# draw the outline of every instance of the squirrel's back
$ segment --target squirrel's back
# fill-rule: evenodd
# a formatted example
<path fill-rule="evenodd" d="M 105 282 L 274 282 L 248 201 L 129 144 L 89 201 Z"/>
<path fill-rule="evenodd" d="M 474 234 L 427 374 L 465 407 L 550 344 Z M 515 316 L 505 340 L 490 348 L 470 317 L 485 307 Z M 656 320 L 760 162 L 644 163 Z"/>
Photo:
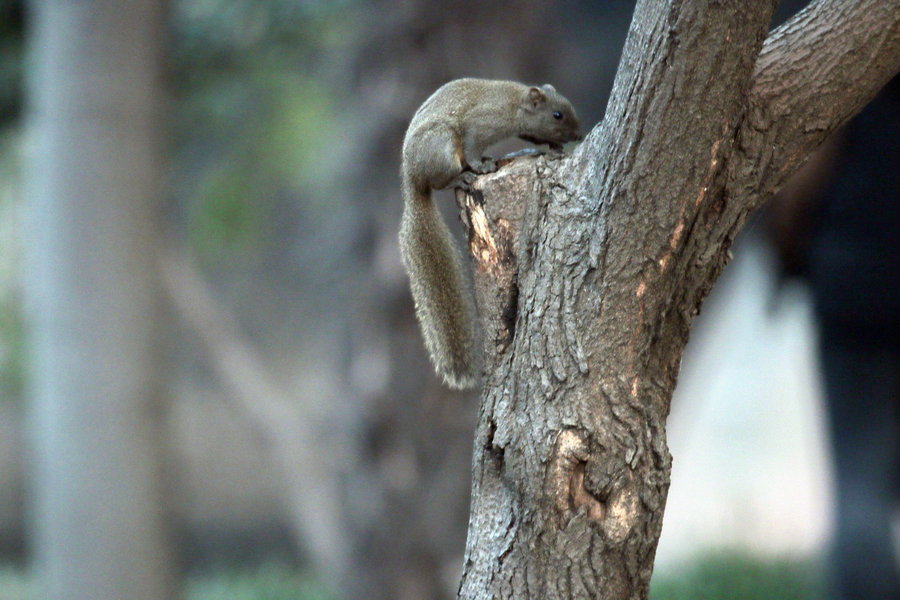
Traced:
<path fill-rule="evenodd" d="M 492 119 L 511 117 L 515 113 L 516 106 L 529 87 L 524 84 L 511 81 L 463 78 L 451 81 L 441 86 L 421 105 L 412 118 L 406 135 L 407 139 L 422 126 L 436 120 L 447 123 L 456 128 L 464 128 L 471 123 L 476 122 L 483 116 L 488 116 Z"/>

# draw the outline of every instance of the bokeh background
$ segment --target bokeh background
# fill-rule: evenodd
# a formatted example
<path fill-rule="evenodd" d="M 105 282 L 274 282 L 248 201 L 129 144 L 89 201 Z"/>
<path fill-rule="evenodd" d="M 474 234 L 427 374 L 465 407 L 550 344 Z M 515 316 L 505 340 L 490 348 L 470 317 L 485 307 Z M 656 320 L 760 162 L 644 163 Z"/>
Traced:
<path fill-rule="evenodd" d="M 552 83 L 574 103 L 588 128 L 601 120 L 634 4 L 629 0 L 483 2 L 400 0 L 170 0 L 164 44 L 166 161 L 157 244 L 166 263 L 161 310 L 154 323 L 162 347 L 158 407 L 164 427 L 165 507 L 182 594 L 188 599 L 451 598 L 461 571 L 469 497 L 469 476 L 477 397 L 444 390 L 432 373 L 420 340 L 395 240 L 401 207 L 398 180 L 400 142 L 410 115 L 431 91 L 450 78 L 476 76 Z M 654 581 L 653 598 L 821 598 L 832 511 L 832 482 L 811 296 L 801 280 L 785 279 L 766 219 L 756 218 L 734 249 L 735 258 L 697 318 L 668 423 L 675 467 Z M 28 83 L 35 49 L 25 2 L 0 0 L 0 600 L 36 598 L 35 525 L 32 442 L 42 431 L 27 425 L 34 373 L 26 303 L 27 257 L 32 251 L 23 168 L 30 151 Z M 804 4 L 788 1 L 779 10 L 779 22 Z M 101 513 L 116 499 L 98 496 L 94 506 Z"/>

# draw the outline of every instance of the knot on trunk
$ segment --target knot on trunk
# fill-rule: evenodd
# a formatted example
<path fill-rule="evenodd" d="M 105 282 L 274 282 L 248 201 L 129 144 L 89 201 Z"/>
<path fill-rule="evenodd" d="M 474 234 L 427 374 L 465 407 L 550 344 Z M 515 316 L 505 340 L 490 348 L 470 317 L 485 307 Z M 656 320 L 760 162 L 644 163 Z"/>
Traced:
<path fill-rule="evenodd" d="M 634 486 L 634 473 L 628 466 L 623 469 L 622 476 L 612 478 L 603 491 L 587 488 L 586 475 L 589 463 L 600 458 L 593 454 L 587 441 L 587 435 L 578 429 L 564 429 L 559 433 L 555 442 L 547 474 L 546 492 L 556 508 L 559 529 L 564 529 L 576 516 L 583 516 L 600 528 L 611 542 L 620 543 L 627 537 L 638 517 L 638 499 Z"/>
<path fill-rule="evenodd" d="M 585 486 L 585 473 L 587 462 L 591 456 L 584 435 L 575 429 L 564 429 L 557 437 L 550 463 L 547 490 L 554 502 L 560 517 L 560 527 L 564 526 L 572 516 L 583 511 L 592 521 L 602 521 L 607 513 L 607 504 L 591 494 Z"/>

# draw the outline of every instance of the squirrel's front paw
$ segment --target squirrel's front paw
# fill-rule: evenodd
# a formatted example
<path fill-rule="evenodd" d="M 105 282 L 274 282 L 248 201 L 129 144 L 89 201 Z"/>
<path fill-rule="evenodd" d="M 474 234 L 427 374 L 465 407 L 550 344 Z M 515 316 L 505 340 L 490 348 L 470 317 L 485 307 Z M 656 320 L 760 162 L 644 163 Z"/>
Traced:
<path fill-rule="evenodd" d="M 456 182 L 456 186 L 465 190 L 471 190 L 478 175 L 476 172 L 466 170 L 460 173 L 458 177 Z"/>
<path fill-rule="evenodd" d="M 476 173 L 481 174 L 491 173 L 497 171 L 498 166 L 493 158 L 489 157 L 483 157 L 480 164 L 474 167 L 473 169 Z"/>

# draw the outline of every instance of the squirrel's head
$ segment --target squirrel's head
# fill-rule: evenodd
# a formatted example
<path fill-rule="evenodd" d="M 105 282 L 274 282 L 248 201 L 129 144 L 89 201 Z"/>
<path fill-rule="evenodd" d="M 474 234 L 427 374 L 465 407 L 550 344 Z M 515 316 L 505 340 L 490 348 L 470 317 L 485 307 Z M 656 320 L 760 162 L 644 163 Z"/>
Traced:
<path fill-rule="evenodd" d="M 526 117 L 526 129 L 518 136 L 522 139 L 537 144 L 548 144 L 552 146 L 560 146 L 565 143 L 582 139 L 583 137 L 579 130 L 579 122 L 571 103 L 549 84 L 545 84 L 539 87 L 531 87 L 526 91 L 522 109 Z"/>

